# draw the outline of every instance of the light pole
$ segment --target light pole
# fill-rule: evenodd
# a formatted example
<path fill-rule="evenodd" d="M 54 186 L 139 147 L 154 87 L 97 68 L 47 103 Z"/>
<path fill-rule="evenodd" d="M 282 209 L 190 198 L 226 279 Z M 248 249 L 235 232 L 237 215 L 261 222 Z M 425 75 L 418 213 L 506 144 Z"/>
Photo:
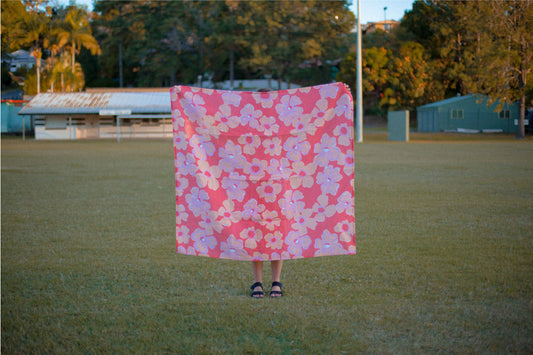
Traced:
<path fill-rule="evenodd" d="M 362 115 L 363 111 L 362 88 L 362 33 L 361 35 L 362 26 L 361 28 L 360 4 L 359 0 L 357 0 L 357 47 L 356 70 L 356 143 L 363 143 L 363 134 Z"/>

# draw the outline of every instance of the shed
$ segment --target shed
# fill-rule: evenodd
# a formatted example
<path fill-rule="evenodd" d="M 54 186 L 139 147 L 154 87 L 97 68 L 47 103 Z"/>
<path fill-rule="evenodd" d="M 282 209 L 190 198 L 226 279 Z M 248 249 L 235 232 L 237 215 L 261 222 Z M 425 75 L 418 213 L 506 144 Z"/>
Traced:
<path fill-rule="evenodd" d="M 33 116 L 35 139 L 85 139 L 111 138 L 119 140 L 123 138 L 159 138 L 172 137 L 172 125 L 169 88 L 163 89 L 141 89 L 101 90 L 73 93 L 43 93 L 36 95 L 18 114 Z"/>
<path fill-rule="evenodd" d="M 468 95 L 464 96 L 459 96 L 428 104 L 417 108 L 417 122 L 419 132 L 433 132 L 448 131 L 471 132 L 502 132 L 507 133 L 516 131 L 518 115 L 518 104 L 504 104 L 501 112 L 495 112 L 498 102 L 491 105 L 487 106 L 488 97 L 483 95 Z"/>
<path fill-rule="evenodd" d="M 1 100 L 1 133 L 16 134 L 20 134 L 24 131 L 28 132 L 32 130 L 31 118 L 28 116 L 19 116 L 18 114 L 21 109 L 26 101 L 22 100 Z"/>

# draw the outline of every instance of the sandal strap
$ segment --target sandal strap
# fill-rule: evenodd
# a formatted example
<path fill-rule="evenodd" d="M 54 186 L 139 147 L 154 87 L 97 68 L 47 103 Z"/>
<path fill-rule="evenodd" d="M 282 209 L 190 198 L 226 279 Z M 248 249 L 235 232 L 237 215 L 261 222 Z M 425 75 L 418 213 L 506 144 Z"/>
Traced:
<path fill-rule="evenodd" d="M 251 286 L 251 290 L 252 290 L 259 286 L 260 286 L 262 290 L 263 288 L 263 286 L 261 282 L 256 282 Z M 255 292 L 259 292 L 261 291 L 257 291 Z"/>
<path fill-rule="evenodd" d="M 277 286 L 281 288 L 282 288 L 282 283 L 277 281 L 275 281 L 272 283 L 272 287 Z M 276 292 L 280 292 L 278 291 L 273 291 Z"/>

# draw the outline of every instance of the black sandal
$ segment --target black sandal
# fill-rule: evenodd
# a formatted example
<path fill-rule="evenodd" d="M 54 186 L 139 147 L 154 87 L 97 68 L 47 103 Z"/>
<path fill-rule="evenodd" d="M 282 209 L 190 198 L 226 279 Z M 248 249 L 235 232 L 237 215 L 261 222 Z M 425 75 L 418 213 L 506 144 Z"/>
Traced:
<path fill-rule="evenodd" d="M 282 286 L 281 282 L 278 282 L 276 281 L 272 283 L 272 287 L 277 286 L 280 288 L 280 291 L 273 291 L 273 289 L 270 293 L 270 297 L 274 298 L 277 297 L 281 297 L 283 296 L 283 292 L 281 290 Z"/>
<path fill-rule="evenodd" d="M 264 297 L 263 286 L 261 282 L 255 282 L 251 287 L 252 292 L 251 295 L 252 298 L 262 298 Z M 261 291 L 255 291 L 253 290 L 257 287 L 259 286 L 261 287 Z"/>

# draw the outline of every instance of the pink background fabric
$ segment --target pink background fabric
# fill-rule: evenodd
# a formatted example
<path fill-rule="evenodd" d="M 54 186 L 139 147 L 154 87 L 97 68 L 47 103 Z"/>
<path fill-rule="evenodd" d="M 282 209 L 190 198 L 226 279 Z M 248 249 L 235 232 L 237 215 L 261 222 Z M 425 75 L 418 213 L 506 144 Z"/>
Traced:
<path fill-rule="evenodd" d="M 353 110 L 353 101 L 349 90 L 341 82 L 297 89 L 266 92 L 239 92 L 176 86 L 170 89 L 173 120 L 176 194 L 176 248 L 178 253 L 238 260 L 274 260 L 335 255 L 355 254 Z"/>

